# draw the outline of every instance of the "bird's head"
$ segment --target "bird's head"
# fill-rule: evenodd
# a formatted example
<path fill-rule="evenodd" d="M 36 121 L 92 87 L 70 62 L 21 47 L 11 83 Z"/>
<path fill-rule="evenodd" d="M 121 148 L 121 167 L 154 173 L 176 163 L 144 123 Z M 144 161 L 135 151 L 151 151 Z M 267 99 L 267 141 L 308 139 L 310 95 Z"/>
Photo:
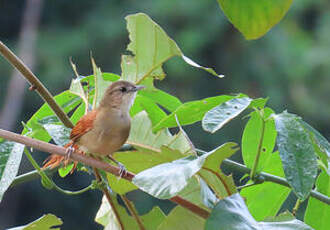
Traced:
<path fill-rule="evenodd" d="M 100 106 L 105 106 L 119 109 L 124 110 L 128 113 L 133 103 L 136 96 L 137 91 L 141 90 L 142 89 L 146 87 L 140 85 L 136 85 L 133 83 L 127 81 L 121 80 L 111 84 L 107 89 L 100 103 Z"/>

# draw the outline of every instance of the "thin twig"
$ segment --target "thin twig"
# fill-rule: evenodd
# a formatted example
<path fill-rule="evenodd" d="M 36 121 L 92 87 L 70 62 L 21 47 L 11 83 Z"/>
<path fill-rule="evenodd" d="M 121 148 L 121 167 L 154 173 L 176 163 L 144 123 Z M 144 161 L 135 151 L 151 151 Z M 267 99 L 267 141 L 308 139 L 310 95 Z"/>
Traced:
<path fill-rule="evenodd" d="M 181 132 L 187 141 L 190 146 L 191 151 L 197 156 L 196 148 L 195 147 L 193 143 L 190 139 L 189 137 L 184 130 L 180 124 L 178 118 L 176 114 L 175 115 L 176 122 Z"/>
<path fill-rule="evenodd" d="M 67 115 L 56 102 L 53 98 L 53 97 L 50 93 L 33 73 L 9 48 L 0 41 L 0 53 L 7 59 L 9 63 L 17 69 L 26 79 L 35 89 L 38 93 L 43 99 L 44 101 L 48 103 L 50 107 L 67 128 L 73 128 L 73 125 Z"/>
<path fill-rule="evenodd" d="M 116 208 L 111 196 L 111 195 L 108 189 L 106 188 L 102 188 L 102 191 L 104 195 L 105 195 L 107 200 L 113 211 L 120 226 L 122 230 L 124 230 L 124 226 L 118 211 Z M 93 167 L 94 174 L 98 182 L 101 182 L 102 180 L 102 178 L 97 168 Z"/>
<path fill-rule="evenodd" d="M 66 156 L 66 149 L 63 147 L 55 145 L 49 143 L 34 139 L 1 129 L 0 130 L 0 137 L 12 141 L 17 142 L 41 151 Z M 94 168 L 100 169 L 113 174 L 120 177 L 121 169 L 115 166 L 78 153 L 71 153 L 71 159 L 85 164 L 90 166 Z M 196 214 L 204 218 L 208 217 L 210 213 L 204 209 L 203 209 L 196 205 L 178 196 L 171 198 L 170 200 L 174 202 Z M 135 174 L 128 171 L 121 177 L 131 182 Z"/>
<path fill-rule="evenodd" d="M 138 225 L 140 230 L 145 230 L 144 224 L 143 223 L 134 206 L 130 200 L 129 201 L 125 195 L 120 195 L 120 196 L 124 202 L 126 206 L 130 213 L 136 221 L 136 222 Z"/>

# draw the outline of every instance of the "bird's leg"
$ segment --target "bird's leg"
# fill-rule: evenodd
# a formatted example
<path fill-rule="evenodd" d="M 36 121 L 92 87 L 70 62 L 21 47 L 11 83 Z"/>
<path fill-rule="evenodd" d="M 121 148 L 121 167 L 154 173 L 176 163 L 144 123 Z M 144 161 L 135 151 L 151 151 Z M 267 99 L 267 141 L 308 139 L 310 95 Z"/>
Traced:
<path fill-rule="evenodd" d="M 106 156 L 112 161 L 117 164 L 120 169 L 119 174 L 120 177 L 122 177 L 126 175 L 127 173 L 127 171 L 124 165 L 113 158 L 112 156 L 108 155 Z"/>

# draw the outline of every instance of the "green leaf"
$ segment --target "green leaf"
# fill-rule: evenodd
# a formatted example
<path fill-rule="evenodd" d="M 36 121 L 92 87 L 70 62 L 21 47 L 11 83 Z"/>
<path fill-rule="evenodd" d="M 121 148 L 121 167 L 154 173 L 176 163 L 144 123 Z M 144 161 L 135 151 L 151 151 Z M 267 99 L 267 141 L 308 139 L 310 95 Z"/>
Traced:
<path fill-rule="evenodd" d="M 193 155 L 180 159 L 167 163 L 161 164 L 143 171 L 138 174 L 133 178 L 132 182 L 142 190 L 160 199 L 167 199 L 176 195 L 187 185 L 191 177 L 199 171 L 202 167 L 206 159 L 210 156 L 215 154 L 218 155 L 223 155 L 223 149 L 230 149 L 231 152 L 236 151 L 229 148 L 227 143 L 220 148 L 205 154 L 199 157 Z M 214 164 L 211 159 L 208 164 Z"/>
<path fill-rule="evenodd" d="M 244 201 L 240 195 L 237 193 L 218 202 L 218 203 L 211 213 L 210 217 L 207 220 L 205 226 L 205 230 L 265 230 L 263 229 L 272 230 L 311 230 L 313 229 L 300 221 L 295 219 L 276 222 L 258 222 L 252 217 L 247 208 Z"/>
<path fill-rule="evenodd" d="M 206 113 L 203 118 L 202 123 L 203 130 L 213 133 L 215 132 L 224 126 L 224 125 L 237 116 L 246 109 L 249 105 L 251 101 L 251 99 L 247 97 L 242 97 L 244 98 L 235 98 L 221 104 L 215 107 Z"/>
<path fill-rule="evenodd" d="M 153 129 L 153 131 L 157 131 L 163 128 L 168 127 L 177 127 L 175 116 L 176 114 L 181 125 L 185 125 L 192 124 L 198 121 L 202 120 L 202 119 L 206 112 L 215 107 L 221 104 L 234 98 L 244 97 L 244 95 L 233 96 L 225 95 L 220 95 L 222 96 L 211 97 L 200 100 L 187 102 L 181 105 L 174 111 L 170 114 L 161 120 Z"/>
<path fill-rule="evenodd" d="M 180 105 L 182 105 L 181 101 L 177 98 L 163 91 L 153 87 L 154 88 L 147 88 L 141 91 L 139 91 L 139 95 L 146 97 L 152 100 L 153 102 L 158 104 L 162 106 L 169 111 L 172 112 L 177 109 Z"/>
<path fill-rule="evenodd" d="M 309 198 L 309 199 L 307 208 L 305 214 L 305 222 L 314 228 L 318 230 L 326 230 L 329 228 L 330 210 L 330 206 L 312 197 Z M 324 172 L 322 172 L 319 176 L 316 183 L 316 187 L 317 191 L 329 197 L 330 197 L 330 179 L 328 175 Z"/>
<path fill-rule="evenodd" d="M 0 203 L 2 199 L 4 194 L 9 187 L 12 182 L 15 178 L 18 172 L 19 167 L 21 160 L 23 151 L 25 146 L 21 144 L 13 142 L 10 142 L 6 140 L 2 139 L 0 139 Z"/>
<path fill-rule="evenodd" d="M 278 133 L 277 141 L 277 145 L 280 155 L 286 177 L 288 181 L 293 190 L 299 199 L 304 200 L 308 197 L 313 186 L 317 175 L 317 159 L 314 150 L 313 144 L 308 133 L 301 124 L 299 116 L 285 112 L 274 116 L 275 119 L 276 129 Z"/>
<path fill-rule="evenodd" d="M 189 156 L 184 158 L 168 163 L 161 164 L 154 167 L 141 172 L 133 178 L 132 182 L 142 190 L 160 199 L 167 199 L 172 197 L 176 195 L 188 184 L 188 180 L 196 173 L 199 171 L 203 164 L 206 156 L 202 157 Z"/>
<path fill-rule="evenodd" d="M 57 145 L 63 146 L 69 142 L 70 141 L 70 137 L 71 129 L 59 124 L 47 123 L 49 124 L 44 124 L 43 126 L 48 133 Z"/>
<path fill-rule="evenodd" d="M 122 78 L 124 79 L 138 84 L 146 78 L 151 77 L 159 79 L 162 79 L 166 76 L 162 69 L 162 64 L 174 56 L 180 56 L 189 64 L 198 68 L 201 68 L 217 76 L 214 70 L 200 66 L 189 59 L 185 57 L 177 45 L 165 32 L 165 31 L 148 16 L 142 13 L 126 16 L 127 23 L 127 27 L 129 34 L 130 42 L 127 49 L 132 52 L 134 56 L 128 55 L 123 55 L 121 64 L 122 70 Z"/>
<path fill-rule="evenodd" d="M 33 115 L 26 124 L 26 126 L 23 131 L 22 134 L 27 134 L 29 131 L 29 136 L 43 141 L 48 142 L 51 138 L 46 131 L 42 126 L 41 121 L 48 123 L 50 119 L 51 120 L 53 124 L 54 122 L 58 122 L 58 120 L 54 113 L 46 103 L 44 104 L 43 104 L 41 108 L 35 113 Z M 81 103 L 81 99 L 77 96 L 68 91 L 65 91 L 60 94 L 56 95 L 54 98 L 56 102 L 60 105 L 63 110 L 67 113 L 71 111 L 80 103 Z M 27 128 L 28 127 L 32 129 L 32 131 Z"/>
<path fill-rule="evenodd" d="M 141 112 L 134 116 L 132 120 L 132 124 L 130 134 L 127 142 L 135 147 L 140 147 L 156 151 L 160 151 L 160 147 L 164 145 L 170 148 L 178 150 L 183 153 L 186 153 L 190 151 L 190 146 L 184 136 L 180 133 L 175 135 L 171 135 L 167 129 L 161 131 L 156 134 L 152 134 L 152 128 L 150 119 L 145 112 Z"/>
<path fill-rule="evenodd" d="M 62 220 L 54 215 L 52 214 L 47 214 L 45 215 L 44 215 L 38 219 L 24 226 L 16 227 L 8 229 L 6 230 L 60 230 L 60 226 L 59 228 L 58 226 L 63 224 Z"/>
<path fill-rule="evenodd" d="M 89 104 L 87 98 L 87 97 L 85 93 L 84 89 L 81 83 L 81 79 L 77 79 L 79 78 L 75 79 L 72 79 L 70 86 L 70 87 L 69 91 L 74 94 L 78 96 L 82 99 L 85 104 L 85 106 L 87 109 Z"/>
<path fill-rule="evenodd" d="M 270 108 L 265 108 L 263 111 L 263 118 L 261 115 L 262 111 L 255 111 L 250 114 L 250 118 L 244 129 L 242 139 L 242 154 L 244 162 L 247 167 L 252 168 L 257 154 L 260 149 L 260 153 L 259 162 L 257 168 L 257 173 L 263 170 L 263 163 L 267 162 L 267 159 L 272 156 L 270 155 L 273 151 L 276 141 L 276 137 L 277 133 L 275 127 L 275 123 L 273 119 L 268 119 L 270 115 L 274 113 Z M 264 122 L 264 130 L 262 127 Z"/>
<path fill-rule="evenodd" d="M 157 229 L 158 230 L 167 230 L 171 229 L 180 230 L 199 230 L 203 229 L 205 222 L 205 220 L 180 206 L 176 206 L 170 213 Z"/>
<path fill-rule="evenodd" d="M 115 195 L 110 195 L 113 202 L 113 207 L 110 206 L 105 196 L 103 197 L 101 205 L 95 217 L 95 221 L 105 227 L 104 229 L 118 230 L 122 230 L 112 208 L 116 209 L 125 230 L 126 229 L 139 229 L 139 228 L 134 218 L 126 212 L 125 208 L 119 204 Z M 151 230 L 156 230 L 160 224 L 165 218 L 164 214 L 159 207 L 154 207 L 149 213 L 140 216 L 141 219 L 146 229 Z"/>
<path fill-rule="evenodd" d="M 245 188 L 239 193 L 246 199 L 246 204 L 251 213 L 255 219 L 259 221 L 263 220 L 267 217 L 276 215 L 289 194 L 291 190 L 288 188 L 281 185 L 270 182 L 264 182 L 264 183 L 257 185 Z M 269 154 L 269 158 L 260 158 L 260 164 L 263 165 L 263 171 L 279 177 L 284 177 L 284 173 L 282 167 L 281 160 L 279 155 L 277 151 L 276 153 Z M 246 183 L 253 183 L 250 181 Z"/>
<path fill-rule="evenodd" d="M 160 122 L 160 120 L 166 117 L 166 113 L 152 100 L 147 97 L 139 95 L 137 95 L 133 106 L 130 112 L 132 117 L 133 116 L 140 111 L 144 110 L 147 112 L 150 119 L 152 123 L 152 125 L 154 125 Z"/>
<path fill-rule="evenodd" d="M 210 188 L 205 181 L 201 178 L 200 177 L 200 182 L 201 196 L 203 200 L 204 205 L 211 209 L 213 209 L 218 202 L 219 200 L 214 194 Z"/>
<path fill-rule="evenodd" d="M 97 107 L 103 96 L 105 91 L 110 84 L 112 84 L 108 81 L 103 80 L 103 76 L 100 68 L 96 66 L 95 62 L 93 58 L 91 58 L 93 68 L 93 72 L 95 84 L 95 92 L 93 104 L 93 109 Z"/>
<path fill-rule="evenodd" d="M 221 172 L 220 167 L 223 160 L 231 156 L 239 150 L 238 145 L 233 142 L 228 142 L 215 149 L 210 152 L 214 153 L 208 157 L 205 162 L 202 168 L 198 174 L 208 184 L 215 194 L 217 198 L 221 199 L 230 195 L 237 192 L 236 187 L 233 180 L 231 176 L 228 176 Z"/>
<path fill-rule="evenodd" d="M 192 203 L 201 207 L 202 208 L 208 209 L 209 208 L 205 205 L 203 200 L 201 200 L 205 198 L 202 195 L 203 191 L 202 190 L 202 185 L 201 183 L 202 179 L 197 175 L 194 176 L 188 180 L 188 183 L 186 187 L 178 193 L 178 196 L 182 197 L 183 199 L 187 200 Z"/>
<path fill-rule="evenodd" d="M 320 159 L 325 167 L 327 173 L 330 175 L 330 144 L 326 138 L 322 136 L 319 132 L 307 123 L 302 120 L 300 120 L 300 122 L 304 127 L 306 129 L 310 132 L 311 132 L 311 136 L 313 143 L 314 144 L 315 142 L 316 146 L 315 144 L 314 146 L 316 151 L 315 151 L 318 155 Z"/>
<path fill-rule="evenodd" d="M 74 166 L 74 163 L 72 163 L 68 165 L 60 168 L 59 167 L 58 172 L 60 176 L 60 177 L 64 178 L 65 177 L 70 173 Z"/>
<path fill-rule="evenodd" d="M 75 124 L 79 121 L 79 120 L 85 113 L 85 104 L 81 103 L 83 104 L 80 104 L 76 110 L 74 112 L 70 118 L 70 119 L 74 125 Z"/>
<path fill-rule="evenodd" d="M 265 34 L 284 17 L 292 3 L 292 0 L 278 0 L 274 1 L 262 0 L 217 0 L 220 6 L 226 16 L 229 20 L 244 36 L 248 40 L 252 39 L 256 39 L 261 37 Z"/>

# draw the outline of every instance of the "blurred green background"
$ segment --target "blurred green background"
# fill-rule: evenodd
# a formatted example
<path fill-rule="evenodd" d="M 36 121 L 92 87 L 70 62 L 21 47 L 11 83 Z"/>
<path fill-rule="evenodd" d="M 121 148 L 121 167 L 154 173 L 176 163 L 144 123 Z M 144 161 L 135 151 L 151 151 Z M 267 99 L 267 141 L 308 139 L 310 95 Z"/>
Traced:
<path fill-rule="evenodd" d="M 215 0 L 181 1 L 98 0 L 94 1 L 82 0 L 61 0 L 53 1 L 29 0 L 41 7 L 39 24 L 35 29 L 36 41 L 32 52 L 27 52 L 35 59 L 33 71 L 54 95 L 68 88 L 71 80 L 74 75 L 69 62 L 70 56 L 76 64 L 81 75 L 88 75 L 92 72 L 90 57 L 90 51 L 103 71 L 120 74 L 120 55 L 127 52 L 128 36 L 126 29 L 125 16 L 132 13 L 143 12 L 147 14 L 155 21 L 174 39 L 185 54 L 201 65 L 215 68 L 219 74 L 225 74 L 226 78 L 218 79 L 204 71 L 190 67 L 178 58 L 174 58 L 165 64 L 166 78 L 160 82 L 156 82 L 156 86 L 180 98 L 183 102 L 221 94 L 245 93 L 252 97 L 269 97 L 268 105 L 278 112 L 286 110 L 299 115 L 322 133 L 326 138 L 330 139 L 330 38 L 330 2 L 326 0 L 300 0 L 294 2 L 284 19 L 267 34 L 259 40 L 247 41 L 227 20 Z M 0 206 L 0 229 L 25 224 L 46 213 L 53 213 L 64 220 L 63 229 L 103 229 L 94 222 L 94 217 L 101 201 L 102 193 L 93 191 L 79 196 L 67 196 L 43 188 L 38 180 L 8 189 Z M 18 54 L 20 35 L 28 17 L 23 20 L 27 1 L 0 0 L 0 39 Z M 208 134 L 202 130 L 199 123 L 184 128 L 197 147 L 210 150 L 227 141 L 234 141 L 239 143 L 246 120 L 236 119 L 214 135 Z M 22 129 L 21 121 L 27 121 L 30 117 L 41 105 L 42 101 L 36 93 L 30 92 L 27 83 L 18 112 L 9 114 L 15 118 L 15 123 L 9 124 L 2 118 L 1 128 L 6 128 L 20 133 Z M 4 114 L 5 99 L 9 92 L 17 92 L 15 86 L 8 86 L 14 69 L 4 59 L 0 57 L 0 111 Z M 67 189 L 77 189 L 87 185 L 93 177 L 80 173 L 75 173 L 64 180 L 54 176 L 55 181 Z M 24 157 L 20 172 L 24 173 L 32 169 Z M 44 153 L 34 152 L 34 156 L 41 161 L 48 155 Z M 37 9 L 35 4 L 31 9 Z M 21 39 L 21 45 L 26 41 Z M 235 160 L 240 160 L 238 155 Z"/>

